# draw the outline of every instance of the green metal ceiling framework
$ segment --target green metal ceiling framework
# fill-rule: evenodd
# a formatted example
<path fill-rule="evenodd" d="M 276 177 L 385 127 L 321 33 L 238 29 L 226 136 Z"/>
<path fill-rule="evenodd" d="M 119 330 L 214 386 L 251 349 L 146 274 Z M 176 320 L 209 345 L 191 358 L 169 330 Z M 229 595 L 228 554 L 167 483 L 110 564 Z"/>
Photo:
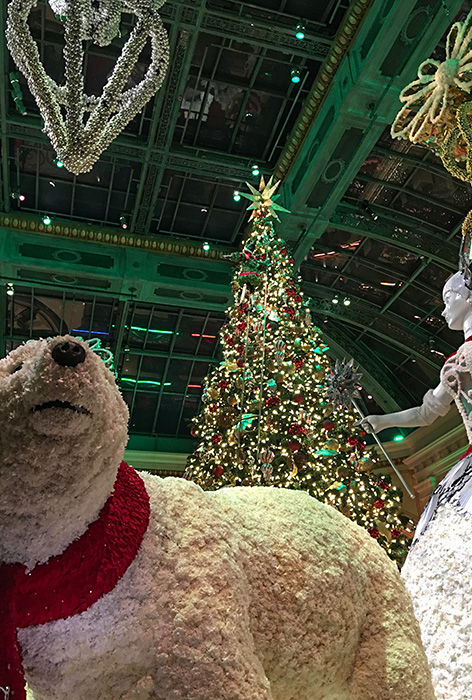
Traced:
<path fill-rule="evenodd" d="M 354 356 L 364 376 L 363 385 L 385 411 L 407 406 L 413 397 L 399 385 L 392 367 L 370 348 L 370 338 L 399 349 L 405 356 L 419 360 L 434 373 L 440 364 L 430 351 L 434 330 L 422 329 L 390 308 L 408 288 L 429 291 L 420 276 L 431 262 L 450 272 L 456 265 L 458 224 L 445 228 L 376 204 L 374 218 L 344 196 L 371 152 L 443 175 L 440 167 L 413 154 L 385 149 L 378 143 L 399 108 L 399 91 L 410 81 L 421 61 L 431 55 L 462 5 L 459 0 L 373 0 L 352 0 L 334 40 L 312 24 L 306 42 L 294 39 L 292 24 L 298 19 L 283 11 L 272 11 L 269 27 L 262 8 L 231 0 L 224 7 L 202 0 L 174 0 L 163 5 L 162 16 L 170 30 L 172 63 L 165 85 L 152 104 L 147 133 L 143 139 L 124 133 L 108 148 L 105 159 L 112 169 L 130 161 L 140 165 L 128 232 L 106 224 L 55 217 L 52 226 L 43 226 L 39 212 L 11 210 L 11 192 L 15 187 L 11 142 L 16 139 L 34 142 L 38 149 L 49 149 L 37 115 L 22 117 L 13 109 L 8 93 L 8 58 L 5 43 L 0 54 L 0 69 L 5 85 L 0 92 L 1 159 L 0 242 L 1 278 L 22 287 L 54 292 L 74 290 L 116 300 L 116 329 L 112 348 L 119 358 L 124 350 L 126 321 L 131 305 L 147 304 L 206 311 L 221 319 L 231 297 L 231 266 L 223 256 L 238 244 L 246 215 L 242 208 L 228 245 L 214 243 L 207 254 L 196 239 L 150 233 L 166 170 L 224 183 L 228 187 L 242 187 L 254 158 L 173 141 L 173 126 L 177 119 L 201 31 L 231 42 L 243 39 L 261 49 L 260 62 L 276 50 L 302 63 L 312 59 L 322 63 L 276 162 L 258 160 L 262 173 L 275 172 L 283 178 L 281 203 L 292 212 L 284 217 L 277 231 L 292 245 L 297 268 L 301 266 L 304 292 L 311 297 L 313 314 L 335 356 Z M 386 302 L 375 306 L 360 295 L 349 293 L 350 305 L 332 304 L 333 294 L 341 291 L 337 279 L 328 284 L 311 281 L 305 272 L 316 274 L 324 269 L 309 253 L 337 251 L 326 242 L 331 230 L 387 244 L 418 256 L 419 264 L 412 274 L 398 272 L 399 283 Z M 338 273 L 356 285 L 363 281 L 348 265 L 359 252 L 339 249 L 345 262 Z M 240 127 L 256 74 L 255 70 L 234 121 Z M 2 324 L 0 352 L 5 352 L 6 343 L 21 339 L 5 332 Z M 450 343 L 438 335 L 436 347 L 444 354 L 451 350 Z M 386 182 L 361 174 L 364 184 L 382 187 Z M 370 261 L 379 274 L 388 272 L 388 262 Z M 169 363 L 173 348 L 153 352 Z M 5 285 L 1 285 L 0 305 L 6 309 Z M 188 354 L 189 361 L 195 361 L 197 354 Z M 206 362 L 217 361 L 215 352 Z"/>

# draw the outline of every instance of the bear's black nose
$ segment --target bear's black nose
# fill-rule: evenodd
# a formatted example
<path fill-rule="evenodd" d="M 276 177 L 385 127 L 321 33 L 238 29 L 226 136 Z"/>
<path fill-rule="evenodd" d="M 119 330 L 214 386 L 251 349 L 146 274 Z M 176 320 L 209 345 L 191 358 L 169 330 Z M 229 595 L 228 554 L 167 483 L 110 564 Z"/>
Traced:
<path fill-rule="evenodd" d="M 55 346 L 52 352 L 52 356 L 56 363 L 62 366 L 74 367 L 83 362 L 84 362 L 86 355 L 85 349 L 77 343 L 66 341 Z"/>

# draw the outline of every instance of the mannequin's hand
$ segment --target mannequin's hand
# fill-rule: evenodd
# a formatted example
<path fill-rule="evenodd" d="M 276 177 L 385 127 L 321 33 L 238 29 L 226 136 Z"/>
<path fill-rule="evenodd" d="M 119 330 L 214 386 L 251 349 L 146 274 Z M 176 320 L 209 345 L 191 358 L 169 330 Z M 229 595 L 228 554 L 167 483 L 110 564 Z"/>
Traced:
<path fill-rule="evenodd" d="M 385 425 L 384 416 L 380 415 L 369 415 L 356 423 L 367 433 L 377 433 L 389 426 Z"/>

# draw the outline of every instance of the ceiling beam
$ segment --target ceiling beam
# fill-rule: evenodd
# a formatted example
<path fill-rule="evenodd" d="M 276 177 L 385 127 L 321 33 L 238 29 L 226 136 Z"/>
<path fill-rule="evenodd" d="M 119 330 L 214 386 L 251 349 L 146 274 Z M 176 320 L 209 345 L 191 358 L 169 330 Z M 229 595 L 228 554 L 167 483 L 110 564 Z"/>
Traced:
<path fill-rule="evenodd" d="M 228 9 L 224 7 L 215 8 L 208 4 L 205 8 L 201 22 L 201 30 L 212 35 L 233 38 L 239 43 L 246 41 L 252 45 L 272 49 L 276 46 L 278 51 L 300 57 L 323 60 L 328 53 L 332 39 L 319 29 L 317 23 L 304 21 L 307 31 L 304 41 L 295 38 L 295 27 L 300 18 L 294 15 L 293 23 L 289 23 L 287 13 L 253 6 L 245 2 L 232 1 Z M 179 24 L 194 30 L 193 17 L 187 0 L 168 0 L 159 11 L 164 20 L 171 23 L 175 22 L 180 8 L 185 10 L 180 13 Z"/>
<path fill-rule="evenodd" d="M 375 336 L 389 345 L 395 346 L 407 356 L 421 357 L 427 364 L 439 370 L 439 361 L 430 353 L 429 342 L 430 335 L 417 328 L 413 330 L 409 324 L 401 317 L 388 311 L 382 314 L 379 308 L 359 297 L 348 294 L 351 301 L 350 306 L 345 306 L 341 303 L 332 304 L 332 289 L 318 284 L 310 284 L 304 283 L 303 287 L 306 294 L 310 296 L 310 308 L 319 319 L 330 318 L 339 320 L 346 324 L 362 329 L 366 334 Z M 452 350 L 448 344 L 441 340 L 441 345 L 438 349 L 446 355 Z"/>
<path fill-rule="evenodd" d="M 381 0 L 375 0 L 353 41 L 347 42 L 349 49 L 342 52 L 342 58 L 330 66 L 325 62 L 302 111 L 297 127 L 288 139 L 286 148 L 277 165 L 276 171 L 285 178 L 282 188 L 281 203 L 295 214 L 282 219 L 280 235 L 290 240 L 298 240 L 295 259 L 298 266 L 316 241 L 323 234 L 349 185 L 386 128 L 393 120 L 401 105 L 398 98 L 400 90 L 415 76 L 418 64 L 430 55 L 449 26 L 452 18 L 462 5 L 461 0 L 450 0 L 447 15 L 442 0 L 433 0 L 426 5 L 422 0 L 396 0 L 386 3 Z M 357 5 L 352 2 L 348 13 Z M 302 135 L 298 134 L 303 119 Z"/>
<path fill-rule="evenodd" d="M 426 256 L 443 267 L 452 271 L 457 268 L 457 248 L 453 242 L 447 239 L 444 233 L 429 231 L 423 222 L 396 212 L 388 212 L 388 209 L 375 207 L 375 213 L 379 216 L 376 220 L 357 207 L 346 203 L 341 203 L 331 215 L 327 226 L 375 239 L 414 253 L 419 257 Z"/>

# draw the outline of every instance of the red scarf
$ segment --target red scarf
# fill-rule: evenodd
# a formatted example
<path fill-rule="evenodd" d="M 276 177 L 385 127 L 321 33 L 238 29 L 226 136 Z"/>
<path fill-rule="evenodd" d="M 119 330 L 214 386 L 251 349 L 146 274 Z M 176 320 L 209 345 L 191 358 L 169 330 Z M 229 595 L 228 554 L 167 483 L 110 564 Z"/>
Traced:
<path fill-rule="evenodd" d="M 28 574 L 23 564 L 0 564 L 0 687 L 10 688 L 10 700 L 25 700 L 26 696 L 21 650 L 17 637 L 17 629 L 66 618 L 84 611 L 104 595 L 114 588 L 136 556 L 149 523 L 150 508 L 148 495 L 141 477 L 123 461 L 119 468 L 113 492 L 103 507 L 97 520 L 91 524 L 82 536 L 70 544 L 63 553 L 34 568 Z"/>

